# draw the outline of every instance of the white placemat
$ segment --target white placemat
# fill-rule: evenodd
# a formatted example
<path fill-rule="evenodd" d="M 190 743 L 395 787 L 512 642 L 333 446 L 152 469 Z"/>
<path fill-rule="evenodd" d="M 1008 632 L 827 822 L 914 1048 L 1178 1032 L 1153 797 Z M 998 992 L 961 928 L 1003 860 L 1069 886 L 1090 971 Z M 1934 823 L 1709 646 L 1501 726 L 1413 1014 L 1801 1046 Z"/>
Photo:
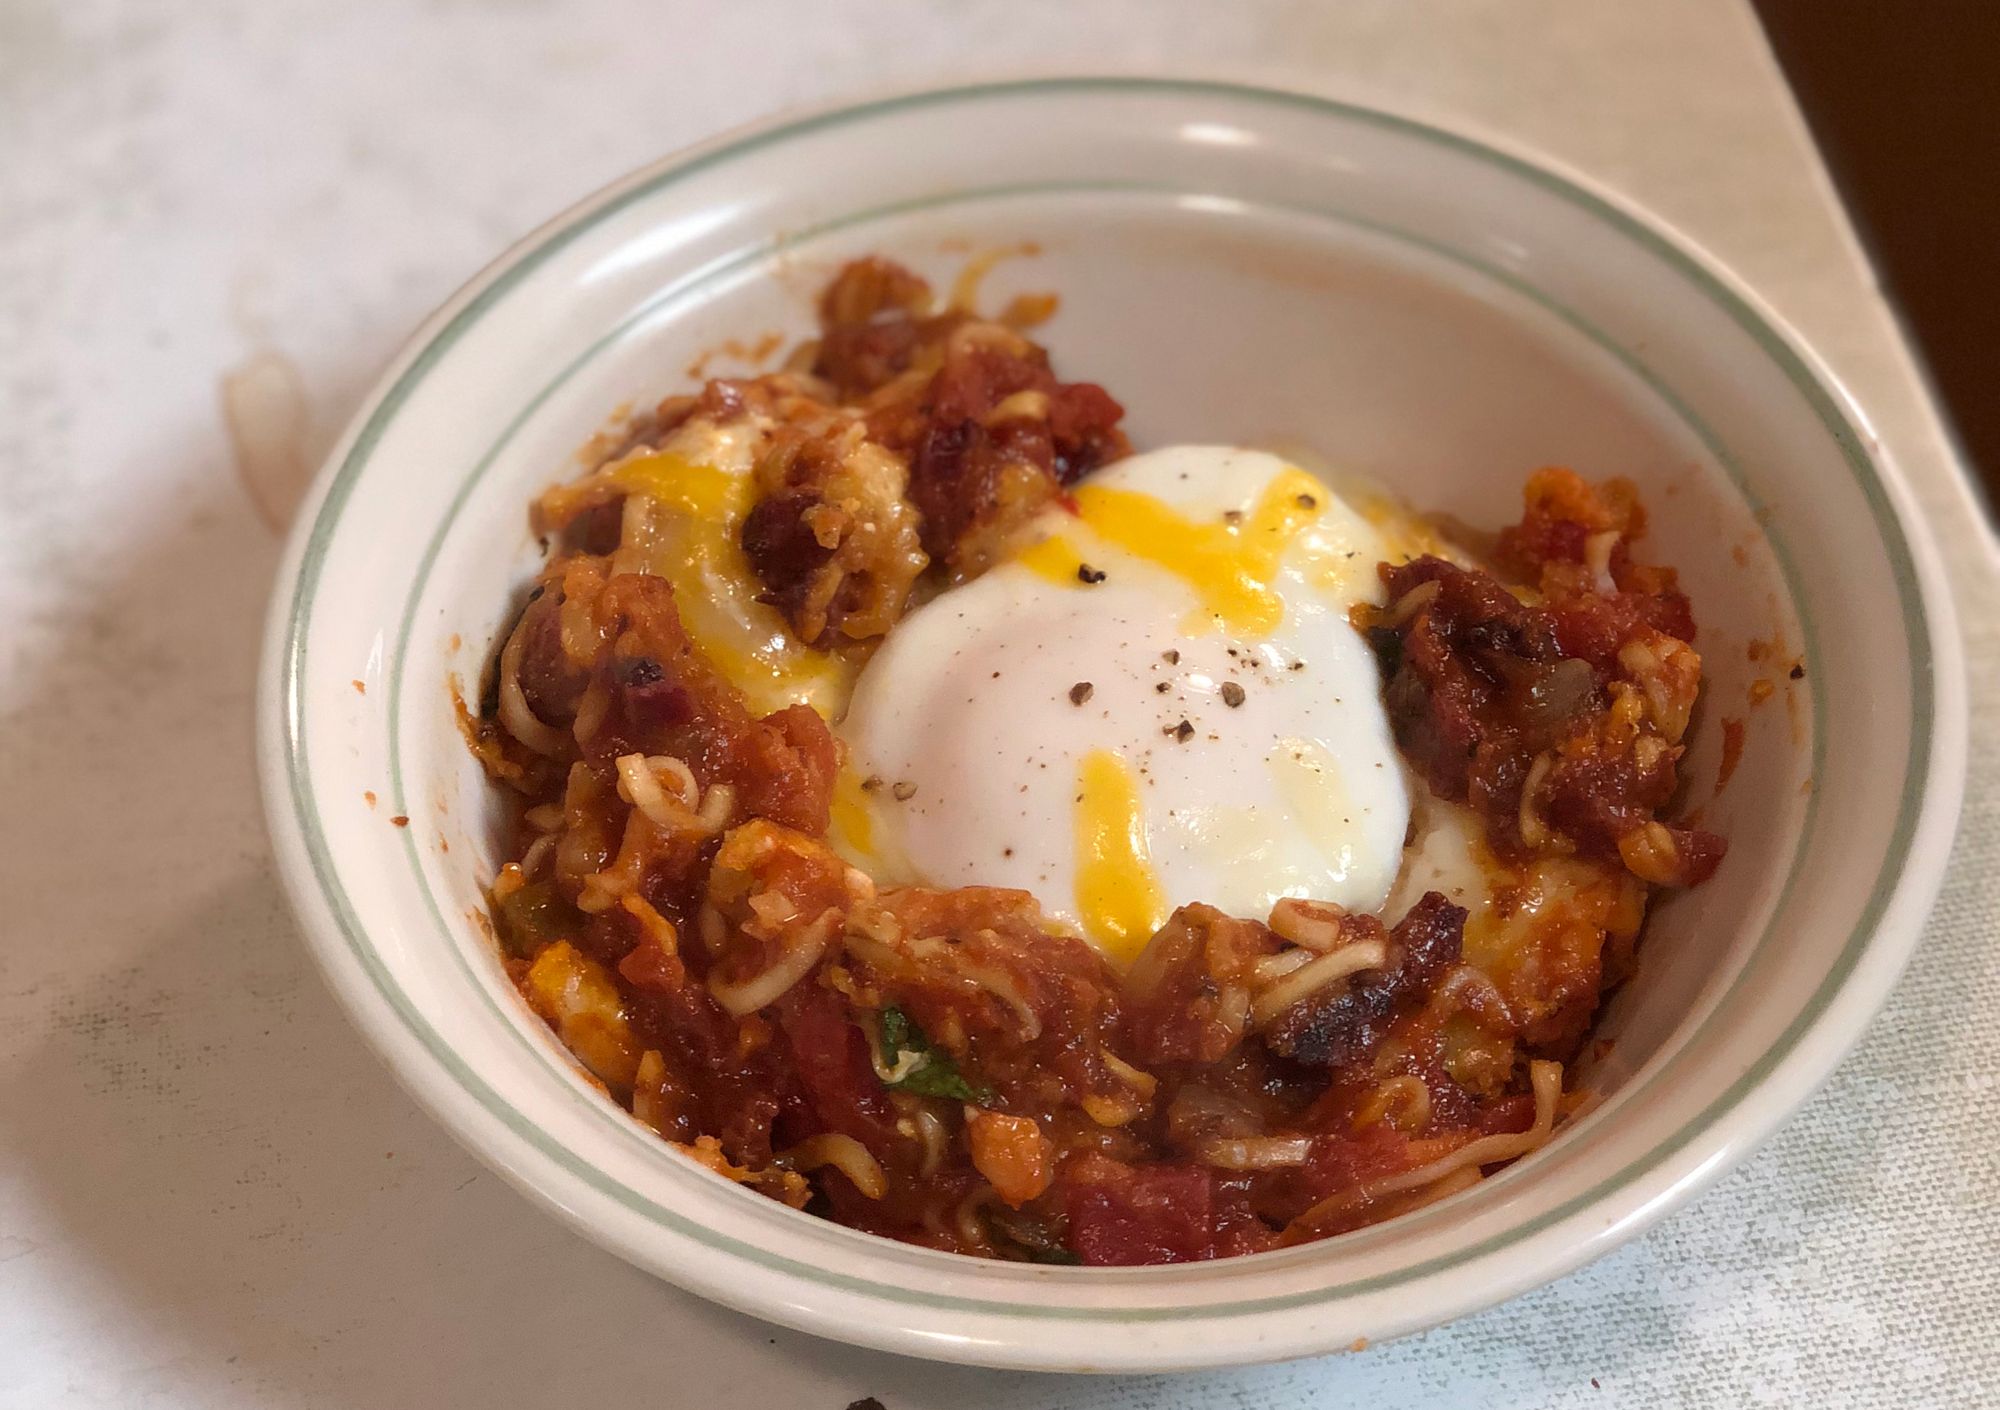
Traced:
<path fill-rule="evenodd" d="M 292 0 L 177 7 L 20 0 L 0 8 L 0 789 L 0 1405 L 31 1407 L 765 1406 L 836 1410 L 871 1394 L 890 1410 L 1219 1406 L 1982 1406 L 2000 1397 L 1991 1315 L 2000 1304 L 2000 987 L 1993 958 L 2000 837 L 2000 583 L 1987 537 L 1837 213 L 1753 20 L 1735 3 L 1180 3 L 1176 0 L 781 3 Z M 303 959 L 268 865 L 249 761 L 251 658 L 277 544 L 238 471 L 317 458 L 403 332 L 467 274 L 551 211 L 665 150 L 787 103 L 998 72 L 1111 66 L 1259 79 L 1475 120 L 1607 179 L 1693 232 L 1802 328 L 1861 397 L 1939 523 L 1970 635 L 1976 709 L 1970 804 L 1950 879 L 1923 950 L 1868 1039 L 1808 1111 L 1743 1170 L 1645 1239 L 1554 1286 L 1430 1335 L 1340 1358 L 1199 1378 L 1088 1382 L 946 1369 L 835 1347 L 708 1307 L 632 1272 L 535 1213 L 419 1117 L 349 1030 Z M 232 448 L 221 410 L 232 376 L 296 392 L 297 422 L 252 428 L 259 445 Z"/>

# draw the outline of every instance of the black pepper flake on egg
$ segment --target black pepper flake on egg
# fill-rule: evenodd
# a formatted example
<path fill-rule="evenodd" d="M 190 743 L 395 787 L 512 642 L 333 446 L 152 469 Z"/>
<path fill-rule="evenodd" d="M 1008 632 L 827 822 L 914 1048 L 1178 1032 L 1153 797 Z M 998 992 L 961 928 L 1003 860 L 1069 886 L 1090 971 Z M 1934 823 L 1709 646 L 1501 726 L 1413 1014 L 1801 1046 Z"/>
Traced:
<path fill-rule="evenodd" d="M 1080 681 L 1073 685 L 1068 692 L 1068 698 L 1073 705 L 1080 706 L 1090 699 L 1094 690 L 1093 683 L 1086 681 Z"/>
<path fill-rule="evenodd" d="M 1172 737 L 1178 742 L 1184 743 L 1195 735 L 1195 727 L 1184 717 L 1174 726 L 1164 728 L 1162 732 Z"/>
<path fill-rule="evenodd" d="M 879 775 L 870 774 L 860 785 L 864 792 L 875 792 L 883 787 L 885 780 Z"/>
<path fill-rule="evenodd" d="M 1222 517 L 1225 523 L 1232 525 L 1240 524 L 1244 516 L 1243 511 L 1236 509 L 1225 510 Z"/>
<path fill-rule="evenodd" d="M 1789 678 L 1796 681 L 1804 678 L 1807 673 L 1802 663 L 1795 663 L 1790 669 L 1789 673 Z"/>
<path fill-rule="evenodd" d="M 917 786 L 914 782 L 900 781 L 893 785 L 891 790 L 893 798 L 897 801 L 908 801 L 917 792 Z"/>
<path fill-rule="evenodd" d="M 1224 703 L 1231 708 L 1241 707 L 1246 698 L 1246 692 L 1241 685 L 1233 681 L 1223 683 L 1220 689 L 1220 694 Z"/>
<path fill-rule="evenodd" d="M 1299 671 L 1305 669 L 1305 664 L 1303 660 L 1296 660 L 1290 664 L 1288 669 L 1292 671 Z"/>
<path fill-rule="evenodd" d="M 1154 688 L 1156 692 L 1164 694 L 1170 690 L 1171 686 L 1171 682 L 1165 681 L 1157 682 Z"/>
<path fill-rule="evenodd" d="M 1169 649 L 1161 653 L 1162 660 L 1171 665 L 1179 664 L 1181 657 L 1180 652 L 1176 649 Z"/>
<path fill-rule="evenodd" d="M 1317 499 L 1309 493 L 1301 493 L 1296 496 L 1296 502 L 1300 508 L 1311 509 L 1317 508 Z"/>
<path fill-rule="evenodd" d="M 1106 572 L 1095 568 L 1085 563 L 1079 563 L 1076 575 L 1079 581 L 1085 584 L 1093 585 L 1105 581 L 1107 576 Z"/>

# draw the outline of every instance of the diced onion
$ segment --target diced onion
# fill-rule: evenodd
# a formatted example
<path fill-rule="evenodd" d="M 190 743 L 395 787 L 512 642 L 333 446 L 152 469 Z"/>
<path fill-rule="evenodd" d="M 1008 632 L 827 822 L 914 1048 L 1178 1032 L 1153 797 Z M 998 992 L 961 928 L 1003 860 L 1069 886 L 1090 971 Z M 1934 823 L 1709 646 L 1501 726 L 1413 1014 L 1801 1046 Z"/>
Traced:
<path fill-rule="evenodd" d="M 1584 546 L 1584 563 L 1595 579 L 1594 585 L 1597 592 L 1611 595 L 1618 590 L 1610 570 L 1611 556 L 1622 535 L 1616 530 L 1607 530 L 1587 537 Z"/>
<path fill-rule="evenodd" d="M 601 634 L 594 617 L 595 593 L 565 591 L 558 617 L 560 642 L 565 655 L 578 666 L 589 667 L 602 643 Z"/>
<path fill-rule="evenodd" d="M 710 834 L 719 833 L 725 828 L 734 810 L 736 797 L 734 788 L 726 784 L 715 784 L 710 787 L 702 798 L 696 819 L 704 832 Z"/>
<path fill-rule="evenodd" d="M 705 949 L 712 955 L 718 954 L 726 938 L 726 926 L 722 915 L 712 904 L 704 903 L 697 915 L 697 931 Z"/>
<path fill-rule="evenodd" d="M 578 704 L 572 731 L 579 741 L 588 741 L 594 737 L 608 713 L 612 698 L 610 690 L 600 679 L 592 678 Z"/>
<path fill-rule="evenodd" d="M 519 864 L 520 872 L 525 876 L 532 877 L 538 873 L 543 863 L 556 846 L 558 834 L 554 832 L 545 832 L 531 843 L 523 855 Z"/>
<path fill-rule="evenodd" d="M 642 1054 L 635 1076 L 631 1111 L 635 1118 L 659 1134 L 665 1134 L 668 1115 L 661 1097 L 661 1090 L 667 1075 L 663 1057 L 659 1051 L 649 1049 Z"/>
<path fill-rule="evenodd" d="M 523 821 L 539 832 L 552 832 L 563 826 L 565 819 L 564 811 L 557 803 L 547 803 L 526 810 L 523 814 Z"/>
<path fill-rule="evenodd" d="M 1248 1021 L 1251 1003 L 1249 991 L 1240 985 L 1224 985 L 1218 1000 L 1216 1010 L 1216 1020 L 1233 1038 L 1240 1037 Z"/>

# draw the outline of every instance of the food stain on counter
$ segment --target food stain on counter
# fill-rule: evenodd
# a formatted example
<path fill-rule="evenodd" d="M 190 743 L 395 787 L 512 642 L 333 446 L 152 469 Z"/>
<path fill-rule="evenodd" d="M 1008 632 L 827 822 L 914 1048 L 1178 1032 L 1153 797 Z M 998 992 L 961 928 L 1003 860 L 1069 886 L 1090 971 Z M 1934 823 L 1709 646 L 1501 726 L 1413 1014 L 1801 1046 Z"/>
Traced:
<path fill-rule="evenodd" d="M 1743 720 L 1726 716 L 1721 722 L 1722 744 L 1714 795 L 1719 796 L 1728 785 L 1741 760 L 1745 739 L 1745 725 Z"/>
<path fill-rule="evenodd" d="M 304 448 L 310 420 L 305 386 L 293 362 L 273 348 L 262 348 L 222 377 L 219 395 L 239 481 L 260 519 L 275 533 L 284 533 L 303 498 L 313 470 Z"/>

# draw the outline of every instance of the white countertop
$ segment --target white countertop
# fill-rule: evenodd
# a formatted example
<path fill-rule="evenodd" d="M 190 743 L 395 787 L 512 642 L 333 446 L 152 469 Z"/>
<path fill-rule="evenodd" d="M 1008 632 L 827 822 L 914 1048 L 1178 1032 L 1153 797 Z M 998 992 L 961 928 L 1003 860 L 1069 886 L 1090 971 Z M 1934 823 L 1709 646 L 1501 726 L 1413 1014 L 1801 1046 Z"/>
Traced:
<path fill-rule="evenodd" d="M 0 9 L 0 790 L 0 1405 L 27 1407 L 759 1406 L 835 1410 L 872 1394 L 889 1410 L 1155 1407 L 1978 1406 L 2000 1398 L 2000 1083 L 2000 983 L 1993 954 L 2000 833 L 2000 590 L 1993 551 L 1748 10 L 1735 3 L 1090 0 L 837 3 L 488 0 L 243 0 L 188 6 L 14 0 Z M 1048 68 L 1172 71 L 1276 82 L 1464 120 L 1543 149 L 1651 205 L 1744 275 L 1833 362 L 1919 490 L 1950 556 L 1976 673 L 1971 795 L 1957 856 L 1927 942 L 1867 1040 L 1810 1108 L 1742 1171 L 1642 1240 L 1551 1287 L 1432 1334 L 1342 1357 L 1205 1377 L 1089 1381 L 947 1369 L 829 1345 L 699 1303 L 594 1250 L 531 1208 L 419 1116 L 339 1015 L 296 942 L 267 857 L 248 748 L 255 642 L 278 541 L 247 495 L 220 409 L 224 379 L 248 365 L 298 387 L 300 424 L 255 454 L 263 467 L 316 461 L 402 335 L 465 276 L 555 209 L 668 149 L 787 104 Z"/>

